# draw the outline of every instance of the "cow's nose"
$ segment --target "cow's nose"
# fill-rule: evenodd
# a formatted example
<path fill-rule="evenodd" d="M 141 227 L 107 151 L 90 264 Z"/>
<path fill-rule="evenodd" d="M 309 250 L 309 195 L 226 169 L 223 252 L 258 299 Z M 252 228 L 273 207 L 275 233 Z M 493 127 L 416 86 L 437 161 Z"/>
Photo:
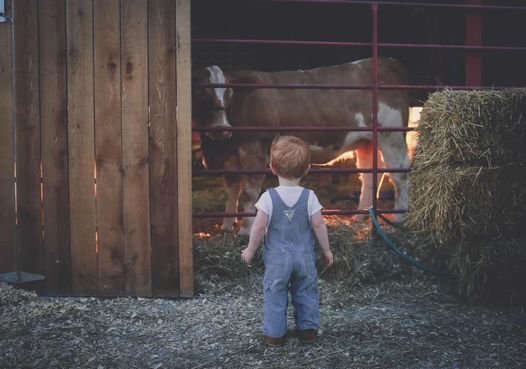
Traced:
<path fill-rule="evenodd" d="M 230 131 L 209 131 L 205 133 L 211 140 L 219 141 L 217 140 L 225 140 L 231 138 L 232 134 L 232 132 Z"/>
<path fill-rule="evenodd" d="M 232 134 L 232 131 L 223 131 L 219 132 L 222 136 L 224 139 L 228 139 L 231 138 Z"/>

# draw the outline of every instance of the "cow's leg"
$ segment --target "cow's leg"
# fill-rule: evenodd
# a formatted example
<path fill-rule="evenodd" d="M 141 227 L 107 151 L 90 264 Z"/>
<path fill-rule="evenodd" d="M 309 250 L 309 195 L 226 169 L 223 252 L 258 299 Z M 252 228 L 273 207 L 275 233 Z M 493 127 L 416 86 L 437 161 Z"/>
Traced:
<path fill-rule="evenodd" d="M 240 200 L 244 212 L 256 212 L 255 203 L 257 202 L 265 176 L 263 175 L 251 175 L 249 176 L 244 176 L 241 183 Z M 239 235 L 250 235 L 250 230 L 254 221 L 254 217 L 246 217 L 242 219 L 240 224 Z"/>
<path fill-rule="evenodd" d="M 239 176 L 233 175 L 235 176 L 223 176 L 223 186 L 225 191 L 226 197 L 225 212 L 237 212 L 238 206 L 238 198 L 240 190 L 241 185 L 241 181 Z M 221 228 L 222 231 L 231 232 L 233 231 L 234 217 L 224 217 L 223 222 Z"/>
<path fill-rule="evenodd" d="M 410 161 L 408 155 L 406 142 L 403 133 L 399 132 L 394 132 L 392 133 L 382 133 L 379 137 L 379 144 L 387 167 L 392 168 L 410 168 Z M 408 205 L 408 194 L 409 188 L 408 173 L 390 173 L 391 183 L 392 181 L 395 191 L 395 203 L 394 207 L 397 209 L 407 209 Z M 403 214 L 396 214 L 394 220 L 399 221 L 403 220 Z"/>
<path fill-rule="evenodd" d="M 360 173 L 361 185 L 361 191 L 358 209 L 364 210 L 368 209 L 372 206 L 373 198 L 372 187 L 373 173 Z M 356 149 L 356 154 L 357 158 L 356 162 L 357 168 L 373 168 L 372 142 L 366 141 Z M 377 176 L 378 182 L 377 195 L 381 186 L 381 184 L 383 173 L 378 173 Z M 359 215 L 354 219 L 361 221 L 366 219 L 368 215 Z M 383 167 L 380 155 L 378 155 L 378 168 Z"/>
<path fill-rule="evenodd" d="M 265 170 L 268 162 L 267 154 L 268 150 L 267 147 L 260 142 L 249 142 L 240 146 L 239 151 L 240 168 L 247 170 Z M 255 203 L 257 202 L 265 176 L 266 175 L 248 175 L 242 176 L 241 187 L 239 195 L 240 204 L 244 212 L 256 212 Z M 253 217 L 245 217 L 241 222 L 241 226 L 239 231 L 239 235 L 249 235 L 254 219 Z"/>

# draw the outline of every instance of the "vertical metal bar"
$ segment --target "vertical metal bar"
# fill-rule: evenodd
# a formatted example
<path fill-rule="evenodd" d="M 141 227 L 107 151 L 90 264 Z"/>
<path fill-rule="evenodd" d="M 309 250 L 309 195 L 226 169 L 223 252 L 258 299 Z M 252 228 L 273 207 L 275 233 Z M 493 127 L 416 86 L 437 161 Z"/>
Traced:
<path fill-rule="evenodd" d="M 482 86 L 482 57 L 480 51 L 471 51 L 467 50 L 465 58 L 465 85 L 472 86 Z M 466 29 L 465 31 L 466 45 L 471 46 L 482 46 L 482 17 L 479 10 L 473 10 L 466 13 Z M 481 5 L 481 0 L 466 0 L 466 3 L 470 5 Z"/>
<path fill-rule="evenodd" d="M 372 16 L 372 52 L 373 56 L 372 71 L 372 118 L 372 127 L 373 131 L 372 144 L 372 156 L 373 160 L 372 173 L 372 207 L 375 215 L 377 211 L 377 201 L 378 183 L 377 179 L 378 171 L 378 121 L 377 117 L 378 109 L 377 97 L 378 91 L 377 69 L 378 67 L 378 4 L 375 2 L 371 4 Z"/>

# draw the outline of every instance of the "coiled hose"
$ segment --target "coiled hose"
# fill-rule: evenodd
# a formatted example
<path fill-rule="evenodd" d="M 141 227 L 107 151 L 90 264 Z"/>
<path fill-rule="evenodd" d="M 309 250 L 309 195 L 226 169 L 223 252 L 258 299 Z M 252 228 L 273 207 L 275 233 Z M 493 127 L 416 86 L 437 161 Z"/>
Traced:
<path fill-rule="evenodd" d="M 427 273 L 436 275 L 447 278 L 452 278 L 449 274 L 443 271 L 425 266 L 407 253 L 408 252 L 404 251 L 390 239 L 383 229 L 379 223 L 373 208 L 371 207 L 368 211 L 378 235 L 383 239 L 390 249 L 393 252 L 401 258 L 406 262 L 415 267 Z"/>

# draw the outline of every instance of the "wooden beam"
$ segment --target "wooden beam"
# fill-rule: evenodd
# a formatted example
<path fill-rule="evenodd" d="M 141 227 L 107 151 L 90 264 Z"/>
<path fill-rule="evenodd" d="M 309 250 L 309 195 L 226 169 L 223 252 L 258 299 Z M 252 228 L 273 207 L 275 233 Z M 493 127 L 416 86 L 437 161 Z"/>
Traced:
<path fill-rule="evenodd" d="M 98 294 L 112 296 L 125 295 L 124 244 L 122 166 L 121 74 L 120 29 L 120 0 L 94 0 L 94 88 L 95 110 L 95 146 L 97 190 L 96 195 L 98 247 Z"/>
<path fill-rule="evenodd" d="M 68 148 L 69 158 L 70 224 L 72 275 L 73 294 L 77 295 L 92 296 L 97 294 L 97 262 L 95 232 L 96 228 L 95 214 L 94 173 L 94 104 L 93 77 L 93 17 L 91 0 L 67 0 L 67 17 L 68 99 Z"/>
<path fill-rule="evenodd" d="M 39 2 L 40 78 L 40 88 L 42 159 L 43 187 L 44 257 L 46 280 L 46 293 L 53 295 L 71 295 L 71 274 L 69 224 L 68 150 L 66 76 L 67 78 L 66 53 L 66 37 L 65 0 L 48 0 Z"/>
<path fill-rule="evenodd" d="M 177 192 L 177 156 L 176 113 L 176 98 L 175 5 L 173 0 L 149 1 L 148 15 L 149 33 L 149 90 L 150 112 L 150 179 L 152 254 L 152 295 L 157 296 L 173 297 L 179 295 L 179 272 Z"/>
<path fill-rule="evenodd" d="M 123 173 L 124 238 L 125 244 L 125 267 L 126 273 L 125 286 L 127 295 L 142 296 L 151 296 L 151 251 L 149 185 L 148 89 L 147 0 L 142 0 L 121 2 L 121 33 L 122 116 Z"/>
<path fill-rule="evenodd" d="M 38 12 L 38 3 L 34 1 L 14 1 L 14 8 L 15 91 L 16 155 L 18 230 L 18 244 L 20 251 L 20 260 L 22 271 L 43 274 L 44 270 L 42 238 L 41 206 L 40 127 L 39 80 L 39 67 Z"/>
<path fill-rule="evenodd" d="M 192 235 L 191 164 L 191 46 L 190 23 L 190 0 L 176 0 L 176 46 L 177 72 L 176 76 L 177 84 L 177 111 L 176 116 L 177 140 L 178 176 L 178 218 L 179 240 L 180 286 L 180 295 L 186 298 L 194 295 L 194 280 Z"/>
<path fill-rule="evenodd" d="M 16 270 L 15 219 L 15 200 L 13 136 L 14 111 L 13 72 L 13 50 L 12 39 L 13 25 L 10 23 L 1 23 L 0 28 L 0 129 L 0 236 L 0 273 L 10 272 Z M 6 0 L 5 4 L 6 14 L 12 18 L 11 5 L 11 0 Z"/>

